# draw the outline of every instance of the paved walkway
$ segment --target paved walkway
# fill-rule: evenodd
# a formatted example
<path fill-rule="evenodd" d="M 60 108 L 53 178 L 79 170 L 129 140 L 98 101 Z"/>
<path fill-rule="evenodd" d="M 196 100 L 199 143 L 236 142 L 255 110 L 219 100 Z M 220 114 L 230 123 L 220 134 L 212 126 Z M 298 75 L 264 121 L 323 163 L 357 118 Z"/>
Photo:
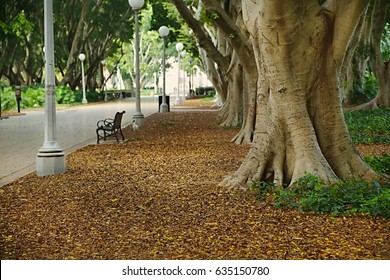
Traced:
<path fill-rule="evenodd" d="M 25 115 L 13 117 L 6 119 L 0 120 L 0 187 L 35 170 L 35 164 L 37 152 L 44 142 L 44 110 L 21 110 Z M 59 144 L 66 154 L 92 143 L 96 143 L 96 124 L 98 120 L 113 117 L 117 111 L 126 111 L 123 117 L 123 126 L 127 125 L 131 122 L 133 114 L 135 110 L 135 100 L 131 98 L 113 102 L 94 104 L 89 104 L 65 109 L 57 110 L 57 138 Z M 157 97 L 153 98 L 142 98 L 141 103 L 141 109 L 145 117 L 158 111 L 158 104 Z"/>

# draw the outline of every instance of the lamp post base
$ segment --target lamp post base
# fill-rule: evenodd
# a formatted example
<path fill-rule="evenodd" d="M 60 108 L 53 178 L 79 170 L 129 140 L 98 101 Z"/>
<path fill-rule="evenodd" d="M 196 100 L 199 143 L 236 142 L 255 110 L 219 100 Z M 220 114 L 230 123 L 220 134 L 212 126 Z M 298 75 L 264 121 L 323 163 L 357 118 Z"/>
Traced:
<path fill-rule="evenodd" d="M 85 104 L 89 103 L 88 102 L 86 98 L 84 99 L 82 99 L 82 103 Z"/>
<path fill-rule="evenodd" d="M 168 104 L 164 103 L 160 105 L 160 112 L 168 112 L 169 110 Z"/>
<path fill-rule="evenodd" d="M 65 160 L 65 156 L 63 152 L 60 150 L 55 150 L 51 151 L 39 151 L 37 155 L 36 162 L 36 172 L 38 176 L 45 176 L 52 175 L 61 174 L 66 172 Z"/>
<path fill-rule="evenodd" d="M 144 121 L 144 115 L 140 112 L 135 112 L 133 115 L 133 122 L 135 122 L 139 128 L 143 127 L 145 119 Z"/>
<path fill-rule="evenodd" d="M 174 105 L 179 105 L 183 102 L 182 101 L 181 97 L 177 97 L 176 96 Z"/>

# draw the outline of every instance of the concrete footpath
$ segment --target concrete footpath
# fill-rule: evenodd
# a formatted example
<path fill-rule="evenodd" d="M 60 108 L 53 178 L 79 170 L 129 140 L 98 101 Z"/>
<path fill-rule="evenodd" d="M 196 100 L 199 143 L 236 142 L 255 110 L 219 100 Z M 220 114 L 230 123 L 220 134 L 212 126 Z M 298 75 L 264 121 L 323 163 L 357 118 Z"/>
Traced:
<path fill-rule="evenodd" d="M 21 110 L 25 115 L 16 116 L 0 120 L 0 187 L 17 179 L 31 172 L 35 171 L 35 164 L 37 152 L 44 142 L 44 109 L 38 110 Z M 117 111 L 126 111 L 123 117 L 122 124 L 123 127 L 129 125 L 132 120 L 132 116 L 135 110 L 135 98 L 128 98 L 113 102 L 93 104 L 89 104 L 63 109 L 57 109 L 57 139 L 59 144 L 66 154 L 76 150 L 89 144 L 96 143 L 96 125 L 97 121 L 107 118 L 113 118 Z M 145 117 L 146 117 L 158 111 L 158 101 L 157 97 L 141 98 L 141 110 Z"/>

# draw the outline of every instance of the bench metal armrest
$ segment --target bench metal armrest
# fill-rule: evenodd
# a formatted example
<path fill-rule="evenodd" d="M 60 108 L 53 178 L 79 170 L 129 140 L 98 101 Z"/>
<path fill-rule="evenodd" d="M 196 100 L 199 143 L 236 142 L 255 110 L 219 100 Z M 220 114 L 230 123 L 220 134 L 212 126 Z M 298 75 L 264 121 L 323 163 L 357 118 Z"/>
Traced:
<path fill-rule="evenodd" d="M 97 123 L 97 127 L 108 126 L 113 126 L 114 122 L 114 120 L 110 118 L 108 118 L 104 120 L 99 120 Z"/>

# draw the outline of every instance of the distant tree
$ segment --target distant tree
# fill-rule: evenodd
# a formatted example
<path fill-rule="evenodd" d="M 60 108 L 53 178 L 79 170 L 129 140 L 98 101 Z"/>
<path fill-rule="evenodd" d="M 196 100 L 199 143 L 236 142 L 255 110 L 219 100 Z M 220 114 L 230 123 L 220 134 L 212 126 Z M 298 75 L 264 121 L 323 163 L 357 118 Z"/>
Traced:
<path fill-rule="evenodd" d="M 98 79 L 101 74 L 101 61 L 115 53 L 120 48 L 124 41 L 131 37 L 133 30 L 133 14 L 128 2 L 120 0 L 88 0 L 84 1 L 78 0 L 71 0 L 67 1 L 54 1 L 54 27 L 56 68 L 58 72 L 57 79 L 59 84 L 68 85 L 73 89 L 80 85 L 81 81 L 80 64 L 77 57 L 82 51 L 86 56 L 85 64 L 87 81 L 88 88 L 96 88 Z M 0 63 L 0 76 L 6 78 L 11 84 L 18 80 L 25 84 L 40 83 L 42 79 L 44 30 L 43 25 L 43 2 L 29 0 L 7 1 L 1 0 L 0 11 L 0 53 L 3 58 Z"/>
<path fill-rule="evenodd" d="M 162 51 L 162 47 L 163 41 L 157 30 L 152 30 L 152 24 L 153 10 L 151 6 L 145 8 L 140 11 L 140 70 L 141 74 L 140 76 L 141 88 L 142 88 L 153 79 L 156 73 L 160 73 L 161 69 Z M 124 56 L 121 60 L 122 69 L 128 73 L 127 77 L 128 77 L 131 84 L 135 84 L 135 67 L 134 63 L 135 43 L 134 38 L 132 40 L 124 44 Z"/>
<path fill-rule="evenodd" d="M 0 63 L 0 78 L 6 78 L 10 84 L 15 84 L 17 80 L 24 84 L 40 83 L 42 78 L 43 58 L 43 54 L 42 50 L 43 46 L 42 42 L 43 38 L 40 29 L 43 28 L 43 3 L 29 0 L 10 1 L 0 0 L 0 54 L 1 58 Z"/>
<path fill-rule="evenodd" d="M 219 27 L 224 26 L 230 30 L 235 27 L 235 21 L 239 20 L 240 15 L 234 8 L 239 1 L 226 2 L 224 10 L 219 1 L 206 1 L 192 2 L 193 6 L 179 0 L 170 0 L 176 7 L 181 15 L 193 31 L 194 35 L 197 39 L 200 50 L 200 56 L 203 61 L 204 69 L 213 85 L 224 103 L 224 107 L 220 113 L 224 120 L 223 126 L 237 126 L 241 124 L 244 116 L 243 97 L 245 95 L 242 90 L 244 83 L 244 76 L 241 76 L 242 72 L 242 61 L 249 61 L 247 60 L 239 60 L 237 54 L 243 55 L 243 52 L 234 52 L 229 40 L 229 33 Z M 247 40 L 240 32 L 236 35 L 242 36 L 234 40 L 238 45 L 244 45 Z"/>
<path fill-rule="evenodd" d="M 371 29 L 370 40 L 368 45 L 370 50 L 372 50 L 370 58 L 371 66 L 378 83 L 378 92 L 375 98 L 371 101 L 358 107 L 368 109 L 380 107 L 390 107 L 390 49 L 390 31 L 389 27 L 390 19 L 390 14 L 388 13 L 390 6 L 389 0 L 376 0 L 369 18 L 371 19 Z"/>
<path fill-rule="evenodd" d="M 63 77 L 60 83 L 74 88 L 80 85 L 81 77 L 81 73 L 79 66 L 78 55 L 82 52 L 86 55 L 85 66 L 86 68 L 87 84 L 89 88 L 98 88 L 97 81 L 102 72 L 101 69 L 102 66 L 101 61 L 112 55 L 116 52 L 121 49 L 122 44 L 130 37 L 133 31 L 133 14 L 127 1 L 117 0 L 105 1 L 101 0 L 91 1 L 70 0 L 72 1 L 61 1 L 55 2 L 55 16 L 60 15 L 55 22 L 56 49 L 59 56 L 57 59 L 57 66 Z"/>

